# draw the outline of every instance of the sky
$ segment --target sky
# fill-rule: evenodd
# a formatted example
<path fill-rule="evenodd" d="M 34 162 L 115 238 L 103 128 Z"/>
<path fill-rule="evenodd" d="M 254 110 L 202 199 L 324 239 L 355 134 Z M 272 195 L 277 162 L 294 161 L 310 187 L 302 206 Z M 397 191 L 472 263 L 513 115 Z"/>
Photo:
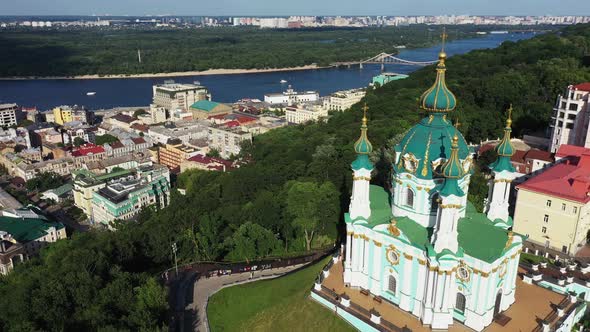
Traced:
<path fill-rule="evenodd" d="M 590 15 L 590 0 L 403 0 L 374 0 L 370 1 L 348 0 L 0 0 L 0 15 L 147 15 L 212 16 L 231 16 L 248 15 L 252 16 L 287 15 L 448 15 L 454 14 L 491 15 Z"/>

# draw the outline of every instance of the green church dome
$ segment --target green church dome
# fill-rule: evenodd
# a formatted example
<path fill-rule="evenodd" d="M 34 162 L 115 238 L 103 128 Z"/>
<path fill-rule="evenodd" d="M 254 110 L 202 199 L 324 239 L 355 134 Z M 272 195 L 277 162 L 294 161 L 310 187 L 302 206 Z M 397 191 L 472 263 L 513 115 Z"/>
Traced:
<path fill-rule="evenodd" d="M 364 114 L 362 120 L 361 130 L 361 134 L 359 138 L 354 145 L 354 149 L 357 154 L 357 158 L 355 160 L 351 165 L 353 170 L 365 169 L 372 170 L 373 168 L 373 164 L 370 160 L 368 155 L 373 151 L 372 145 L 369 140 L 367 136 L 367 130 L 368 130 L 366 113 L 368 108 L 366 104 L 363 108 Z"/>
<path fill-rule="evenodd" d="M 511 162 L 511 158 L 514 153 L 514 148 L 511 142 L 511 129 L 512 119 L 511 121 L 512 105 L 508 110 L 508 117 L 506 121 L 506 125 L 504 129 L 504 135 L 501 141 L 496 147 L 496 151 L 498 156 L 497 160 L 490 165 L 490 168 L 495 171 L 500 172 L 505 170 L 511 172 L 515 172 L 515 168 L 513 166 Z"/>
<path fill-rule="evenodd" d="M 361 131 L 361 135 L 354 145 L 355 152 L 358 154 L 370 154 L 373 150 L 372 145 L 368 139 L 367 134 L 367 120 L 366 116 L 364 116 L 362 122 Z"/>
<path fill-rule="evenodd" d="M 451 152 L 451 156 L 449 158 L 445 163 L 442 168 L 442 175 L 446 178 L 451 178 L 455 179 L 463 177 L 465 173 L 460 160 L 458 156 L 458 139 L 459 141 L 457 130 L 452 140 Z"/>
<path fill-rule="evenodd" d="M 457 131 L 457 155 L 460 160 L 465 160 L 470 154 L 470 150 L 464 138 L 455 128 L 445 115 L 440 113 L 434 113 L 420 121 L 417 125 L 411 128 L 399 144 L 394 147 L 395 151 L 400 153 L 399 161 L 393 166 L 396 173 L 409 172 L 422 179 L 431 179 L 436 176 L 442 176 L 442 169 L 443 163 L 438 159 L 443 158 L 445 161 L 451 157 L 452 138 Z"/>
<path fill-rule="evenodd" d="M 425 110 L 433 112 L 448 112 L 453 110 L 456 106 L 456 98 L 446 85 L 445 78 L 446 67 L 445 65 L 446 53 L 442 52 L 439 55 L 439 62 L 436 69 L 437 73 L 436 79 L 432 87 L 425 91 L 420 98 L 420 107 Z"/>

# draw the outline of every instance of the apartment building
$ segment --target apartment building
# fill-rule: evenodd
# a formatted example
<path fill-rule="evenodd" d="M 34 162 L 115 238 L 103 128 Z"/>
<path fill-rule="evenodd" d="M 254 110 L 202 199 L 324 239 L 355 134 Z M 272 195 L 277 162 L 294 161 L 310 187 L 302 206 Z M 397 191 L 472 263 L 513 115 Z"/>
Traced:
<path fill-rule="evenodd" d="M 241 146 L 242 142 L 247 141 L 252 142 L 252 133 L 245 131 L 240 126 L 222 125 L 213 125 L 208 128 L 208 136 L 209 148 L 217 150 L 222 158 L 229 158 L 233 155 L 238 155 L 241 150 Z"/>
<path fill-rule="evenodd" d="M 558 150 L 560 145 L 565 144 L 587 147 L 590 147 L 590 136 L 588 132 L 590 116 L 588 103 L 590 98 L 590 82 L 568 86 L 564 94 L 558 96 L 551 119 L 550 125 L 552 132 L 550 146 L 550 152 L 554 153 Z"/>
<path fill-rule="evenodd" d="M 188 110 L 191 105 L 200 100 L 210 100 L 211 96 L 206 87 L 196 84 L 183 84 L 170 82 L 153 86 L 153 104 L 157 107 L 161 107 L 171 111 L 180 109 L 181 110 Z"/>
<path fill-rule="evenodd" d="M 12 126 L 17 124 L 19 120 L 21 120 L 22 116 L 22 112 L 18 108 L 17 104 L 12 103 L 8 104 L 0 104 L 0 127 L 7 127 Z"/>

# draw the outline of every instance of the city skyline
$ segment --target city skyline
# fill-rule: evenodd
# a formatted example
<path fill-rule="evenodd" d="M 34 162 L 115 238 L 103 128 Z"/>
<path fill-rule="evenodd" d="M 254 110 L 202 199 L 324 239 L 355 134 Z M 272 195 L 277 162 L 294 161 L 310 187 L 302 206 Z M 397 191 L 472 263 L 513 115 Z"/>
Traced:
<path fill-rule="evenodd" d="M 494 2 L 460 0 L 441 2 L 433 0 L 403 1 L 395 1 L 377 0 L 369 6 L 361 6 L 356 2 L 344 2 L 333 0 L 319 2 L 308 0 L 304 0 L 293 3 L 269 3 L 263 0 L 254 0 L 247 2 L 236 0 L 222 0 L 215 2 L 176 0 L 163 4 L 159 1 L 151 0 L 132 0 L 123 2 L 110 0 L 101 1 L 93 0 L 82 2 L 71 0 L 57 0 L 50 3 L 39 0 L 23 0 L 25 1 L 0 3 L 0 11 L 5 15 L 128 15 L 134 16 L 151 15 L 213 16 L 264 16 L 317 15 L 327 16 L 342 15 L 353 16 L 374 15 L 397 16 L 424 15 L 565 15 L 579 16 L 590 15 L 590 5 L 571 0 L 562 0 L 558 7 L 553 0 L 528 0 L 514 1 L 502 0 Z"/>

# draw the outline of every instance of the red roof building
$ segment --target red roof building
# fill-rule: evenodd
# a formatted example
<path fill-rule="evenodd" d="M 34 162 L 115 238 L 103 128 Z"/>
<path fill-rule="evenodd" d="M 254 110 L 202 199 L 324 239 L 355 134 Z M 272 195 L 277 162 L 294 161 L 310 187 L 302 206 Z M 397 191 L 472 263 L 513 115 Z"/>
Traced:
<path fill-rule="evenodd" d="M 92 144 L 84 144 L 79 147 L 74 149 L 70 152 L 73 157 L 78 157 L 87 156 L 91 154 L 97 155 L 96 154 L 106 153 L 103 147 Z"/>
<path fill-rule="evenodd" d="M 210 157 L 201 154 L 197 154 L 183 162 L 180 167 L 181 167 L 181 172 L 191 169 L 197 169 L 217 171 L 227 171 L 233 168 L 233 164 L 231 161 L 219 158 Z"/>
<path fill-rule="evenodd" d="M 575 89 L 583 91 L 587 91 L 590 92 L 590 82 L 585 82 L 587 83 L 582 83 L 575 85 L 574 86 Z"/>
<path fill-rule="evenodd" d="M 543 168 L 547 165 L 554 162 L 554 156 L 549 152 L 533 148 L 526 150 L 515 150 L 515 151 L 511 158 L 511 163 L 518 173 L 525 174 L 530 174 Z M 481 155 L 489 150 L 494 149 L 497 143 L 487 143 L 489 144 L 482 145 L 478 151 L 478 155 Z"/>
<path fill-rule="evenodd" d="M 586 151 L 576 160 L 567 160 L 566 162 L 555 165 L 544 172 L 532 178 L 517 186 L 518 189 L 525 189 L 583 203 L 590 201 L 590 151 Z"/>

